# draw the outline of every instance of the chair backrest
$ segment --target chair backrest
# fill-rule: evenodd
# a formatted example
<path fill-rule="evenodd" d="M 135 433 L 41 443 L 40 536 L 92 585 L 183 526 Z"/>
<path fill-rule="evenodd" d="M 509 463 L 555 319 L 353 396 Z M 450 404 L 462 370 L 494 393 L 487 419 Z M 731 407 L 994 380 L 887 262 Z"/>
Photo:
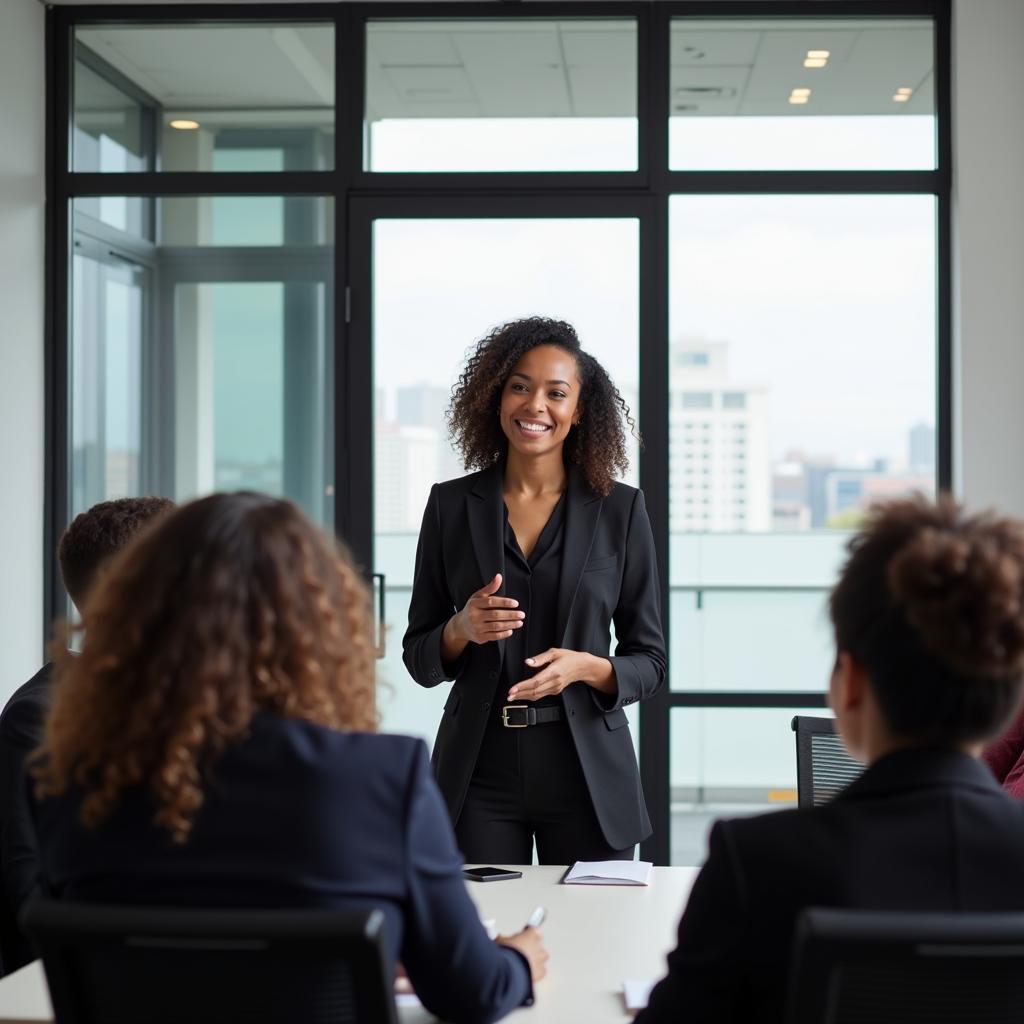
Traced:
<path fill-rule="evenodd" d="M 837 910 L 813 908 L 804 911 L 796 925 L 786 1024 L 1014 1024 L 1024 1018 L 1024 913 L 916 913 Z"/>
<path fill-rule="evenodd" d="M 39 900 L 28 903 L 21 921 L 42 956 L 57 1024 L 223 1024 L 228 1020 L 254 1024 L 397 1024 L 392 977 L 383 941 L 384 917 L 380 911 L 303 911 L 198 910 L 177 908 L 142 908 Z"/>
<path fill-rule="evenodd" d="M 792 727 L 796 735 L 796 752 L 799 807 L 814 807 L 828 802 L 864 771 L 864 765 L 850 756 L 835 731 L 834 719 L 803 716 L 795 716 L 792 720 Z"/>

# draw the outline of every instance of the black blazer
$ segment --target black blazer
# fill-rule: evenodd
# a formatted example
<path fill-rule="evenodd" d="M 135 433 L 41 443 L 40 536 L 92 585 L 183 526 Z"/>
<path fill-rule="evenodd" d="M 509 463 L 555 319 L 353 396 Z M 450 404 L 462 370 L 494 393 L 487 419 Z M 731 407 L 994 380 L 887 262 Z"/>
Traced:
<path fill-rule="evenodd" d="M 967 755 L 951 751 L 919 749 L 898 751 L 879 760 L 830 804 L 812 809 L 785 811 L 715 824 L 711 834 L 708 859 L 697 880 L 679 926 L 677 948 L 668 956 L 668 976 L 653 989 L 647 1010 L 635 1018 L 637 1023 L 777 1024 L 783 1020 L 793 929 L 798 912 L 809 906 L 872 910 L 941 911 L 1024 911 L 1024 806 L 1004 794 L 985 765 Z"/>
<path fill-rule="evenodd" d="M 391 956 L 400 958 L 424 1006 L 446 1021 L 491 1022 L 533 997 L 528 965 L 517 952 L 489 941 L 462 878 L 462 862 L 421 741 L 403 737 L 341 732 L 264 713 L 254 719 L 250 736 L 217 759 L 204 786 L 204 801 L 187 842 L 178 844 L 152 822 L 153 806 L 147 792 L 132 791 L 107 821 L 90 831 L 79 822 L 80 796 L 74 792 L 34 803 L 45 889 L 57 898 L 92 902 L 206 907 L 379 908 L 384 912 Z"/>
<path fill-rule="evenodd" d="M 0 955 L 3 973 L 8 974 L 36 957 L 31 945 L 18 926 L 17 915 L 22 904 L 32 890 L 38 871 L 34 833 L 31 824 L 26 797 L 24 762 L 27 755 L 42 742 L 45 717 L 50 707 L 52 664 L 48 663 L 31 679 L 16 690 L 0 714 L 0 859 L 2 863 L 3 886 L 0 890 Z"/>
<path fill-rule="evenodd" d="M 666 664 L 655 550 L 642 492 L 618 482 L 605 499 L 590 491 L 578 469 L 570 466 L 556 628 L 557 646 L 608 657 L 612 622 L 618 641 L 611 659 L 618 687 L 617 696 L 606 696 L 584 684 L 571 684 L 562 693 L 566 714 L 599 823 L 610 847 L 622 849 L 650 836 L 651 828 L 623 706 L 652 695 L 664 684 Z M 403 641 L 405 667 L 419 684 L 430 687 L 454 678 L 433 750 L 433 767 L 453 821 L 457 822 L 488 719 L 505 702 L 500 682 L 505 643 L 469 644 L 450 675 L 442 662 L 440 642 L 444 625 L 472 594 L 504 568 L 503 525 L 503 462 L 489 469 L 432 487 L 418 542 L 408 628 Z"/>

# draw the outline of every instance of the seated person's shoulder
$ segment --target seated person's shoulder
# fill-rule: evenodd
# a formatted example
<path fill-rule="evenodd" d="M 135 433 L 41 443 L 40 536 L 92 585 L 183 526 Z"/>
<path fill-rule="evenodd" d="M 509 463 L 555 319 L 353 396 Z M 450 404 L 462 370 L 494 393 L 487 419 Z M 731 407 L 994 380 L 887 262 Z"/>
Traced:
<path fill-rule="evenodd" d="M 425 770 L 429 761 L 423 740 L 407 736 L 340 730 L 303 720 L 261 714 L 253 722 L 253 737 L 260 744 L 283 744 L 289 748 L 293 756 L 312 766 L 319 765 L 327 770 L 342 769 L 348 772 L 373 772 L 375 777 L 385 776 L 408 777 L 410 773 Z"/>
<path fill-rule="evenodd" d="M 826 807 L 811 810 L 785 809 L 741 818 L 723 819 L 716 823 L 709 838 L 709 854 L 726 859 L 734 870 L 749 876 L 762 874 L 769 879 L 777 879 L 788 870 L 801 871 L 801 865 L 827 858 L 832 847 L 842 841 L 842 827 Z"/>
<path fill-rule="evenodd" d="M 14 692 L 0 714 L 0 735 L 9 739 L 21 737 L 32 741 L 33 746 L 42 740 L 43 721 L 51 703 L 51 679 L 52 665 L 48 664 Z"/>

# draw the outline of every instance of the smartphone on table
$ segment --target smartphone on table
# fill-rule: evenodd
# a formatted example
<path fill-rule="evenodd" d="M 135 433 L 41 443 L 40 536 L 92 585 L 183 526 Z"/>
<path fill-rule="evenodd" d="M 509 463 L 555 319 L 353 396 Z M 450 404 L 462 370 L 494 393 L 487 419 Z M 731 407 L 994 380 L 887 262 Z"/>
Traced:
<path fill-rule="evenodd" d="M 465 868 L 463 874 L 466 879 L 483 882 L 518 878 L 522 878 L 522 872 L 512 869 L 489 866 Z"/>

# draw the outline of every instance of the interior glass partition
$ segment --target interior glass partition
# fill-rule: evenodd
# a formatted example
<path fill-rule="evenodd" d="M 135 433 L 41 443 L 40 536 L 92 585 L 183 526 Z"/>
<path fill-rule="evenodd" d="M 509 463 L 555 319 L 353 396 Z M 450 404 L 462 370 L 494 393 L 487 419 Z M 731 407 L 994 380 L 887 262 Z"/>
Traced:
<path fill-rule="evenodd" d="M 365 170 L 376 172 L 608 171 L 637 169 L 637 22 L 626 18 L 504 19 L 491 17 L 467 19 L 370 20 L 366 33 Z"/>
<path fill-rule="evenodd" d="M 156 23 L 133 20 L 126 12 L 126 23 L 83 24 L 74 35 L 74 130 L 71 165 L 75 171 L 218 171 L 231 169 L 220 157 L 237 146 L 269 148 L 280 154 L 281 165 L 260 170 L 325 170 L 334 166 L 335 33 L 333 23 L 239 21 L 211 23 Z"/>
<path fill-rule="evenodd" d="M 936 167 L 935 31 L 931 18 L 760 17 L 756 18 L 678 18 L 671 21 L 669 163 L 672 170 L 825 170 L 930 169 Z"/>
<path fill-rule="evenodd" d="M 115 231 L 86 212 L 94 204 L 76 203 L 73 226 L 77 247 L 72 281 L 73 491 L 76 511 L 102 499 L 149 491 L 183 500 L 215 490 L 253 489 L 294 499 L 316 520 L 327 525 L 333 518 L 333 202 L 327 198 L 275 196 L 150 197 L 156 213 L 157 242 Z M 118 197 L 100 197 L 100 205 Z"/>

